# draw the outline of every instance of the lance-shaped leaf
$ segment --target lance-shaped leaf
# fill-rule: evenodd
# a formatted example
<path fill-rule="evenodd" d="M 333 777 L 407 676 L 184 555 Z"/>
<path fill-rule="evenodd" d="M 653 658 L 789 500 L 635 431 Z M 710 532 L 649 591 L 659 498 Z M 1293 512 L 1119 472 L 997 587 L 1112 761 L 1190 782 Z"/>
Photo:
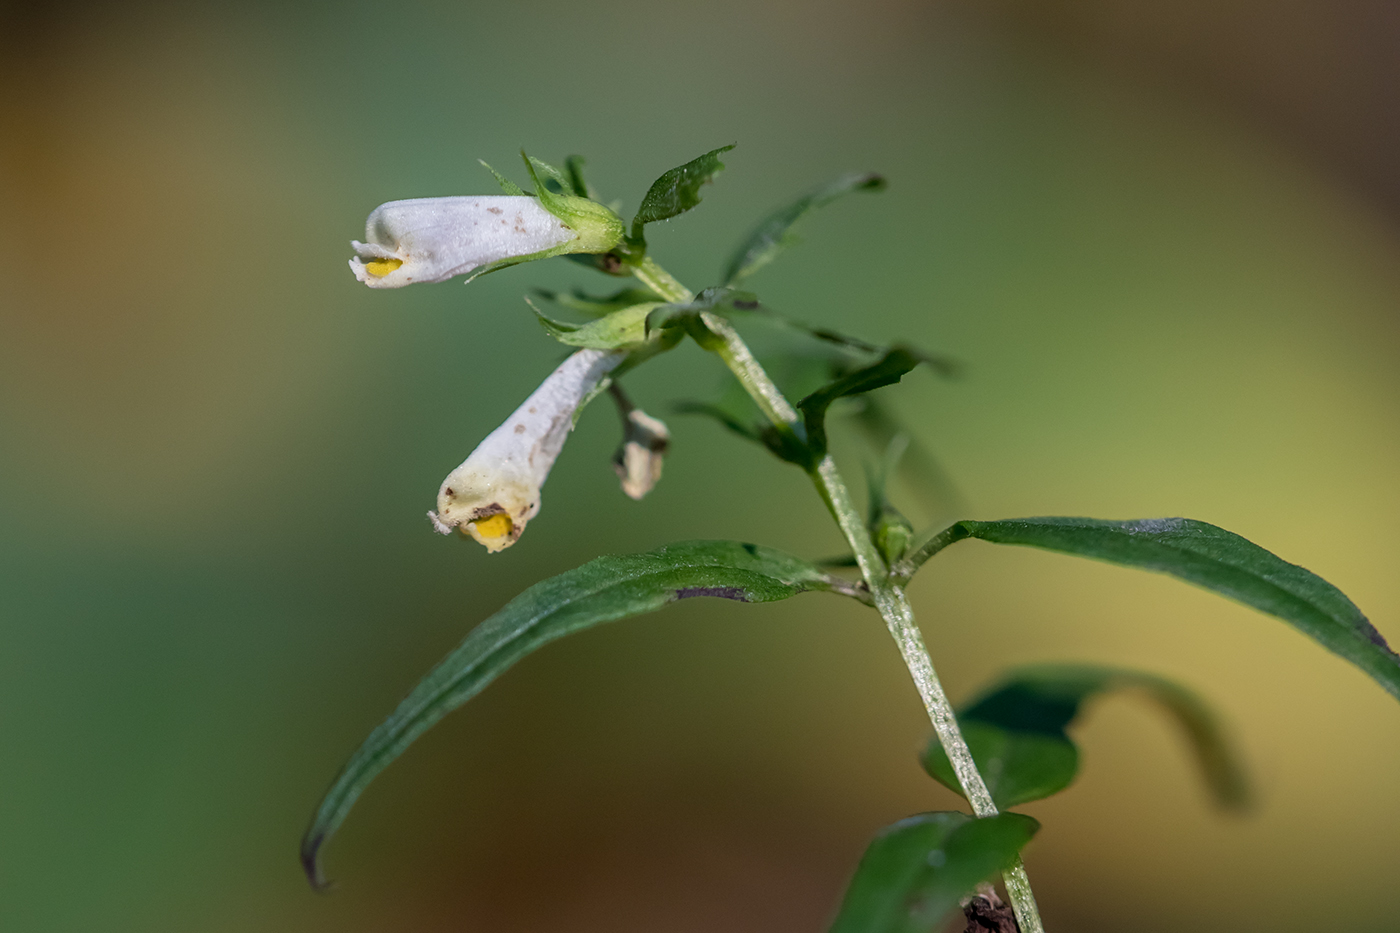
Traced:
<path fill-rule="evenodd" d="M 673 544 L 650 552 L 623 556 L 604 556 L 531 587 L 475 628 L 464 641 L 421 681 L 385 722 L 375 729 L 347 763 L 327 793 L 302 841 L 302 863 L 313 885 L 324 886 L 317 855 L 370 781 L 434 723 L 484 689 L 490 682 L 522 658 L 551 641 L 595 625 L 653 611 L 678 600 L 694 597 L 718 597 L 752 604 L 781 600 L 805 591 L 828 590 L 863 597 L 852 583 L 826 574 L 807 562 L 769 548 L 729 541 L 698 541 Z"/>
<path fill-rule="evenodd" d="M 527 296 L 526 300 L 547 332 L 558 341 L 570 346 L 603 349 L 636 348 L 646 343 L 648 337 L 646 326 L 648 315 L 662 303 L 657 302 L 638 304 L 612 312 L 596 320 L 581 325 L 548 318 Z"/>
<path fill-rule="evenodd" d="M 642 228 L 646 224 L 668 219 L 693 208 L 699 204 L 701 199 L 699 189 L 725 167 L 718 156 L 734 148 L 732 144 L 711 151 L 693 160 L 666 172 L 655 181 L 647 192 L 633 221 L 632 232 L 633 239 L 641 240 Z"/>
<path fill-rule="evenodd" d="M 1244 538 L 1213 525 L 1184 518 L 1114 521 L 1079 518 L 1031 518 L 988 522 L 965 521 L 954 524 L 918 547 L 891 570 L 896 579 L 907 579 L 927 559 L 949 544 L 970 537 L 997 543 L 1031 546 L 1169 574 L 1236 600 L 1285 621 L 1367 673 L 1392 695 L 1400 699 L 1400 659 L 1359 609 L 1339 589 L 1308 570 L 1285 561 Z"/>
<path fill-rule="evenodd" d="M 794 243 L 796 238 L 792 234 L 792 227 L 800 218 L 813 209 L 823 206 L 850 192 L 859 190 L 876 191 L 886 187 L 886 180 L 876 173 L 849 173 L 810 193 L 766 218 L 753 232 L 731 259 L 725 271 L 724 280 L 726 284 L 732 284 L 752 274 L 772 261 L 782 249 Z"/>
<path fill-rule="evenodd" d="M 1215 716 L 1197 694 L 1164 678 L 1138 671 L 1090 665 L 1041 665 L 1015 670 L 956 714 L 966 741 L 998 807 L 1006 808 L 1050 796 L 1068 786 L 1077 774 L 1079 754 L 1066 731 L 1079 715 L 1086 701 L 1109 692 L 1130 691 L 1140 693 L 1162 708 L 1184 730 L 1215 803 L 1225 809 L 1243 809 L 1248 803 L 1248 786 L 1243 769 Z M 925 769 L 942 784 L 961 794 L 959 783 L 945 752 L 934 738 L 922 757 Z"/>
<path fill-rule="evenodd" d="M 929 933 L 959 906 L 960 899 L 973 891 L 976 885 L 1012 865 L 1020 851 L 1040 827 L 1037 821 L 1023 814 L 1005 813 L 980 820 L 958 812 L 935 812 L 910 817 L 882 830 L 865 852 L 829 933 Z"/>
<path fill-rule="evenodd" d="M 599 317 L 647 302 L 659 303 L 664 300 L 648 288 L 628 287 L 604 297 L 595 297 L 578 290 L 567 293 L 559 293 L 543 289 L 534 289 L 535 296 L 554 302 L 572 310 L 594 317 Z"/>

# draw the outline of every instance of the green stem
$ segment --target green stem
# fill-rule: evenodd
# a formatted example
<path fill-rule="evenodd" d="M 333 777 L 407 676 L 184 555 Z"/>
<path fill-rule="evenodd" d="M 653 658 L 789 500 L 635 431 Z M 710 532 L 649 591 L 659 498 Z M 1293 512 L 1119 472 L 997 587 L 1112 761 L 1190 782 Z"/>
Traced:
<path fill-rule="evenodd" d="M 884 619 L 917 688 L 940 743 L 950 759 L 964 794 L 977 817 L 990 817 L 999 812 L 957 725 L 956 718 L 932 663 L 904 591 L 885 564 L 831 456 L 827 454 L 809 474 L 852 549 L 875 606 Z M 725 319 L 708 312 L 701 312 L 702 321 L 716 339 L 711 347 L 722 359 L 777 429 L 795 433 L 799 430 L 797 412 L 758 363 L 738 333 Z M 1043 927 L 1023 864 L 1019 857 L 1002 875 L 1022 933 L 1043 933 Z M 673 301 L 689 301 L 692 294 L 647 256 L 635 275 L 663 297 Z"/>
<path fill-rule="evenodd" d="M 688 302 L 695 298 L 693 294 L 661 267 L 648 254 L 633 271 L 635 276 L 660 296 L 671 302 Z"/>

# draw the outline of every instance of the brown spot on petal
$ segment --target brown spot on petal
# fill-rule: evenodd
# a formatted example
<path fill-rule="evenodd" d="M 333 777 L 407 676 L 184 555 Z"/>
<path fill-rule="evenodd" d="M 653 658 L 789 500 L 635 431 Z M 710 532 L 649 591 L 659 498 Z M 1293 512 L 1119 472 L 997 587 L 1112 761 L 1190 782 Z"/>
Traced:
<path fill-rule="evenodd" d="M 487 207 L 488 212 L 498 215 L 502 215 L 503 211 L 500 207 Z"/>
<path fill-rule="evenodd" d="M 522 434 L 526 431 L 526 427 L 523 423 L 521 424 L 517 424 L 514 429 L 514 434 Z"/>

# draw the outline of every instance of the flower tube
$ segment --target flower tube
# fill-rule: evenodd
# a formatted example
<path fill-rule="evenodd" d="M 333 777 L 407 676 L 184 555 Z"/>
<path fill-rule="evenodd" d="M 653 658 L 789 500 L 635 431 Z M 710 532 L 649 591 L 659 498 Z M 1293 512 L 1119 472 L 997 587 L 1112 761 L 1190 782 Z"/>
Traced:
<path fill-rule="evenodd" d="M 380 205 L 369 215 L 366 225 L 366 242 L 351 241 L 357 256 L 348 262 L 357 279 L 372 288 L 396 288 L 416 283 L 439 282 L 495 263 L 515 259 L 538 258 L 567 251 L 579 232 L 549 211 L 535 197 L 502 195 L 428 198 L 393 201 Z"/>
<path fill-rule="evenodd" d="M 427 515 L 437 531 L 446 535 L 455 528 L 477 540 L 493 554 L 513 544 L 540 509 L 540 490 L 572 427 L 576 411 L 593 396 L 609 374 L 627 355 L 625 351 L 577 350 L 546 379 L 505 422 L 482 441 L 469 457 L 445 478 L 438 495 L 438 508 Z"/>

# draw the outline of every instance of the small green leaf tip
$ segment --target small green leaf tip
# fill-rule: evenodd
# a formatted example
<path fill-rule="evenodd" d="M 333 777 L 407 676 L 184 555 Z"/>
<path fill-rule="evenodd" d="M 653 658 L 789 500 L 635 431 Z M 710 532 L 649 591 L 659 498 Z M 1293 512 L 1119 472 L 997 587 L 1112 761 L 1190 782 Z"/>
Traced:
<path fill-rule="evenodd" d="M 674 217 L 697 206 L 701 200 L 699 189 L 725 168 L 718 156 L 736 147 L 731 144 L 713 150 L 691 161 L 666 172 L 655 181 L 647 192 L 633 221 L 632 238 L 640 241 L 644 225 Z"/>
<path fill-rule="evenodd" d="M 774 260 L 782 250 L 796 242 L 792 229 L 799 219 L 814 209 L 821 207 L 853 191 L 880 191 L 887 187 L 885 177 L 875 173 L 850 173 L 840 177 L 779 210 L 764 220 L 734 254 L 726 268 L 724 279 L 725 284 L 733 284 L 751 275 Z"/>

